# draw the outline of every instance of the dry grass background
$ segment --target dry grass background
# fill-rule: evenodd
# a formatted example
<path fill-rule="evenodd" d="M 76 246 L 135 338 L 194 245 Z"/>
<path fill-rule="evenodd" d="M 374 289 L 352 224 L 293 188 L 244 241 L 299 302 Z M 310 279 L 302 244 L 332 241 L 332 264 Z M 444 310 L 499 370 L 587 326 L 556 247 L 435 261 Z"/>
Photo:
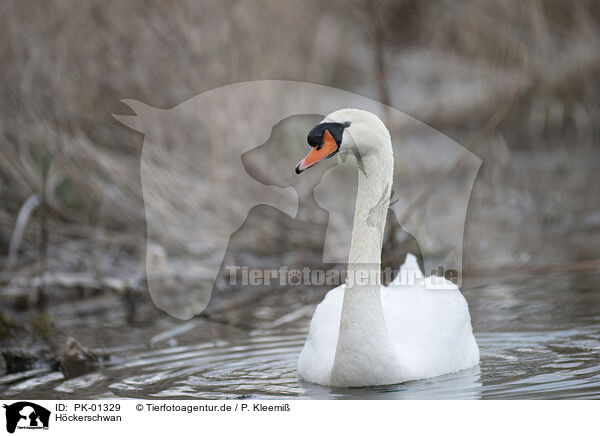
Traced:
<path fill-rule="evenodd" d="M 346 89 L 387 103 L 429 124 L 467 145 L 501 107 L 507 108 L 482 141 L 488 145 L 477 150 L 486 162 L 479 182 L 483 185 L 473 198 L 481 205 L 511 202 L 498 187 L 511 176 L 507 168 L 514 164 L 533 165 L 558 155 L 557 174 L 564 174 L 563 157 L 576 155 L 585 163 L 597 157 L 600 91 L 597 78 L 600 71 L 600 9 L 596 1 L 417 1 L 231 1 L 89 1 L 58 0 L 51 2 L 7 0 L 0 4 L 0 93 L 0 280 L 3 285 L 49 273 L 78 272 L 97 280 L 82 285 L 120 290 L 127 286 L 105 278 L 129 278 L 140 274 L 140 260 L 145 247 L 145 224 L 139 169 L 142 136 L 117 123 L 110 113 L 129 113 L 118 100 L 131 97 L 159 108 L 169 108 L 201 92 L 230 83 L 259 79 L 283 79 L 313 82 Z M 496 219 L 481 213 L 473 228 L 481 231 L 467 240 L 466 263 L 474 267 L 500 264 L 520 249 L 511 247 L 494 258 L 494 248 L 473 243 Z M 585 213 L 597 211 L 597 186 L 584 178 L 561 191 L 568 209 L 578 195 Z M 541 220 L 566 216 L 560 205 L 545 197 L 532 200 Z"/>

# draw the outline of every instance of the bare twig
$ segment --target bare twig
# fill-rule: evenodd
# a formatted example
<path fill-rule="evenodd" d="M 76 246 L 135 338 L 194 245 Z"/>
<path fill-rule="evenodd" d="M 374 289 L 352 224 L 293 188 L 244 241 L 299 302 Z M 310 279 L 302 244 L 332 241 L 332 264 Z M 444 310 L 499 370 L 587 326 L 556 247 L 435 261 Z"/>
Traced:
<path fill-rule="evenodd" d="M 19 248 L 22 241 L 23 235 L 32 213 L 40 204 L 40 197 L 36 194 L 32 194 L 23 204 L 18 214 L 9 248 L 9 252 L 5 267 L 7 270 L 12 268 L 15 265 Z"/>
<path fill-rule="evenodd" d="M 6 287 L 2 295 L 18 292 L 15 288 L 20 288 L 39 289 L 45 287 L 72 288 L 81 288 L 104 291 L 110 291 L 122 295 L 130 292 L 137 293 L 141 293 L 145 290 L 141 279 L 133 279 L 129 280 L 113 277 L 95 278 L 86 273 L 46 273 L 45 275 L 29 278 L 17 278 L 11 281 L 9 286 Z"/>
<path fill-rule="evenodd" d="M 368 2 L 373 28 L 373 45 L 375 72 L 377 80 L 378 91 L 380 100 L 384 107 L 385 124 L 389 125 L 390 116 L 389 115 L 389 108 L 392 104 L 391 99 L 391 95 L 389 89 L 387 67 L 384 48 L 384 33 L 379 10 L 381 5 L 379 1 L 372 0 Z"/>

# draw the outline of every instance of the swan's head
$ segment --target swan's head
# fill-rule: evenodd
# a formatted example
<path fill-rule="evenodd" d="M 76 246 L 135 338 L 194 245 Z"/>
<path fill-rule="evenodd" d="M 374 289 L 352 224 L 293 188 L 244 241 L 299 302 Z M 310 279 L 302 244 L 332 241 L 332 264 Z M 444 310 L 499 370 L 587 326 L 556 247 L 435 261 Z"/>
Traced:
<path fill-rule="evenodd" d="M 307 142 L 312 148 L 311 152 L 297 165 L 295 170 L 297 175 L 321 161 L 340 153 L 351 153 L 363 157 L 372 153 L 381 153 L 383 147 L 391 148 L 391 142 L 389 133 L 383 122 L 375 115 L 367 111 L 356 109 L 341 109 L 328 115 L 308 133 Z"/>

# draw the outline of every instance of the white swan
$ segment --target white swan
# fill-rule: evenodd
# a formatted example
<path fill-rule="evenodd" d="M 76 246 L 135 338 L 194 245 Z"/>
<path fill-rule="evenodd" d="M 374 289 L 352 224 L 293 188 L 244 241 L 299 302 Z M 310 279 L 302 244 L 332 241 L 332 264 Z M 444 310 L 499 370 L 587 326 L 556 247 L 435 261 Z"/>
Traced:
<path fill-rule="evenodd" d="M 354 109 L 342 109 L 330 114 L 308 134 L 308 142 L 314 149 L 296 166 L 296 172 L 300 173 L 321 160 L 340 152 L 352 153 L 357 157 L 359 177 L 346 284 L 331 290 L 316 309 L 311 322 L 309 334 L 298 361 L 298 371 L 301 379 L 318 384 L 333 386 L 359 386 L 382 385 L 432 377 L 472 367 L 479 362 L 479 351 L 472 330 L 468 305 L 457 286 L 439 277 L 424 278 L 413 255 L 409 255 L 395 280 L 387 287 L 379 285 L 382 241 L 393 176 L 393 153 L 389 132 L 381 120 L 370 112 Z M 445 289 L 438 289 L 441 282 Z M 432 289 L 434 281 L 439 285 Z"/>

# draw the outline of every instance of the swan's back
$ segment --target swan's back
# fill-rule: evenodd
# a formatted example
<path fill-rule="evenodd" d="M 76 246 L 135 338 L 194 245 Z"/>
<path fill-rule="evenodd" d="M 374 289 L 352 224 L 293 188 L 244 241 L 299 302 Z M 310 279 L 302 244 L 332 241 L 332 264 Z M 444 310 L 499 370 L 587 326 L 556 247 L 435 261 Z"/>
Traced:
<path fill-rule="evenodd" d="M 386 324 L 406 381 L 433 377 L 471 367 L 479 363 L 479 350 L 472 331 L 470 315 L 467 303 L 457 286 L 441 277 L 429 277 L 409 286 L 394 284 L 382 288 L 382 300 Z M 443 284 L 446 289 L 436 289 L 426 286 L 426 281 L 431 283 L 432 279 Z"/>
<path fill-rule="evenodd" d="M 382 287 L 381 299 L 388 333 L 397 355 L 401 378 L 397 382 L 427 378 L 457 371 L 474 366 L 479 362 L 479 352 L 472 330 L 468 306 L 458 287 L 442 278 L 433 277 L 423 278 L 414 256 L 409 255 L 400 270 L 399 276 L 387 287 Z M 317 308 L 311 322 L 309 336 L 299 359 L 298 368 L 301 378 L 314 383 L 331 385 L 331 372 L 335 356 L 342 308 L 344 287 L 340 286 L 330 291 Z M 407 272 L 412 273 L 415 280 L 410 284 L 402 283 L 401 277 L 406 277 Z M 442 284 L 447 289 L 432 289 L 425 286 L 434 280 L 438 284 Z M 354 386 L 360 386 L 360 380 L 357 380 Z"/>

